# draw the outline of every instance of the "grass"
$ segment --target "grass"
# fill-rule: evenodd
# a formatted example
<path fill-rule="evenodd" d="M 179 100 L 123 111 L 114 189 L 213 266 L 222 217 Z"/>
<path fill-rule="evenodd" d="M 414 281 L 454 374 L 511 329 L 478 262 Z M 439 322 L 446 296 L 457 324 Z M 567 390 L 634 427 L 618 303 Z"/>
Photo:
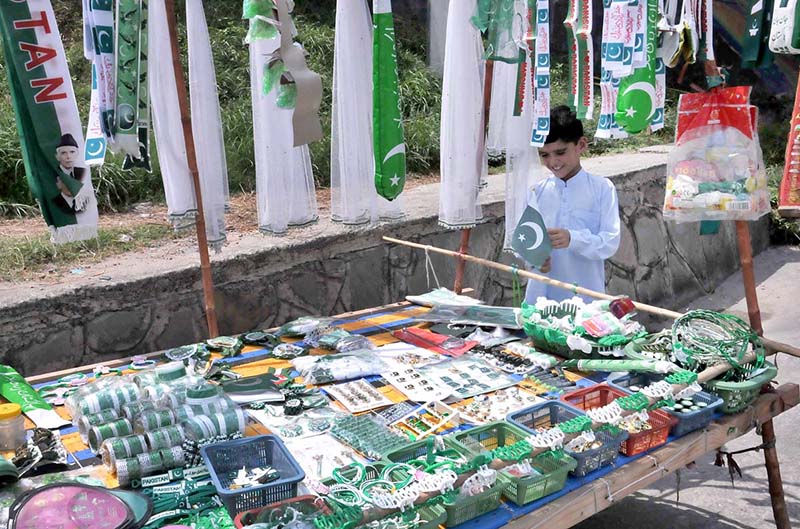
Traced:
<path fill-rule="evenodd" d="M 61 268 L 79 263 L 85 264 L 97 262 L 112 256 L 158 245 L 161 241 L 185 237 L 184 232 L 176 233 L 168 225 L 152 224 L 146 224 L 128 228 L 101 228 L 96 239 L 58 245 L 51 244 L 47 234 L 6 239 L 0 239 L 0 281 L 16 281 L 45 273 L 53 268 Z"/>

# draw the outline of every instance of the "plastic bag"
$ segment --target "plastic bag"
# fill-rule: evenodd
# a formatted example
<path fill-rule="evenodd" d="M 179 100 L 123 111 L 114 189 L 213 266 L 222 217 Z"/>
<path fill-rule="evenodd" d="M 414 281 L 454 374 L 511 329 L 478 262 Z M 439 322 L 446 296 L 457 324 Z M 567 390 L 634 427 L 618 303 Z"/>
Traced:
<path fill-rule="evenodd" d="M 292 364 L 298 371 L 307 384 L 322 384 L 359 378 L 379 374 L 389 367 L 369 350 L 363 350 L 350 353 L 345 353 L 316 356 L 309 356 L 293 359 Z"/>
<path fill-rule="evenodd" d="M 668 157 L 667 184 L 663 214 L 665 219 L 681 222 L 708 220 L 755 220 L 770 211 L 769 195 L 761 150 L 756 130 L 757 108 L 749 103 L 750 87 L 734 87 L 705 93 L 685 94 L 680 97 L 675 147 Z"/>

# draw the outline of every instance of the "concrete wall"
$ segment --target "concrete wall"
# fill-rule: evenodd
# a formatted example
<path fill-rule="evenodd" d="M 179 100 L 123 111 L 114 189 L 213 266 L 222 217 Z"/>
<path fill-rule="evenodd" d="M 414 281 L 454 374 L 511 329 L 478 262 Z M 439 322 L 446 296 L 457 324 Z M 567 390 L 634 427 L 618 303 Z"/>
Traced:
<path fill-rule="evenodd" d="M 438 183 L 413 189 L 405 194 L 408 216 L 404 222 L 361 229 L 346 228 L 324 220 L 285 239 L 252 234 L 227 247 L 213 262 L 217 310 L 222 334 L 267 328 L 306 314 L 329 315 L 402 300 L 406 294 L 426 291 L 425 252 L 384 244 L 380 236 L 389 235 L 455 250 L 460 234 L 437 226 Z M 0 290 L 0 361 L 29 375 L 172 347 L 204 339 L 205 323 L 199 270 L 191 247 L 180 253 L 148 257 L 146 271 L 138 273 L 123 263 L 111 282 L 41 287 L 27 284 Z M 609 291 L 667 307 L 678 307 L 709 291 L 739 267 L 732 222 L 724 224 L 718 236 L 698 236 L 698 224 L 667 225 L 661 220 L 666 155 L 659 150 L 591 159 L 585 165 L 591 172 L 612 176 L 619 193 L 624 230 L 620 251 L 607 265 Z M 509 254 L 503 253 L 503 175 L 492 176 L 482 197 L 486 220 L 472 231 L 470 253 L 490 259 L 511 262 Z M 478 295 L 491 304 L 510 304 L 513 296 L 510 276 L 468 264 L 465 285 L 476 288 Z M 431 259 L 442 285 L 452 286 L 454 265 L 450 258 L 432 254 Z M 767 224 L 763 221 L 752 225 L 754 252 L 759 252 L 767 246 Z"/>

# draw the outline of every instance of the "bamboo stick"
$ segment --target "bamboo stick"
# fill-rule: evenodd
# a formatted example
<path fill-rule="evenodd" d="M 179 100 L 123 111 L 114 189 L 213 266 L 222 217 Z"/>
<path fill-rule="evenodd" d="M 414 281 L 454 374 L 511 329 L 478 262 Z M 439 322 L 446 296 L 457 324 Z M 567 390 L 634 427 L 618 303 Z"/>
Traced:
<path fill-rule="evenodd" d="M 522 277 L 539 281 L 550 285 L 568 290 L 576 294 L 592 297 L 597 299 L 612 300 L 615 296 L 568 284 L 542 275 L 484 259 L 436 247 L 384 236 L 383 241 L 451 256 L 491 268 L 510 273 L 516 273 Z M 781 352 L 800 358 L 800 348 L 772 340 L 765 337 L 760 337 L 769 355 Z M 641 311 L 667 318 L 674 319 L 681 317 L 682 313 L 639 302 L 634 301 L 636 308 Z"/>
<path fill-rule="evenodd" d="M 214 291 L 205 222 L 201 188 L 191 121 L 188 105 L 188 98 L 182 64 L 178 48 L 177 25 L 174 0 L 165 0 L 165 5 L 169 28 L 169 37 L 171 46 L 173 67 L 176 83 L 188 165 L 192 178 L 197 211 L 196 219 L 196 228 L 201 267 L 201 273 L 209 337 L 213 338 L 219 336 L 214 296 Z"/>

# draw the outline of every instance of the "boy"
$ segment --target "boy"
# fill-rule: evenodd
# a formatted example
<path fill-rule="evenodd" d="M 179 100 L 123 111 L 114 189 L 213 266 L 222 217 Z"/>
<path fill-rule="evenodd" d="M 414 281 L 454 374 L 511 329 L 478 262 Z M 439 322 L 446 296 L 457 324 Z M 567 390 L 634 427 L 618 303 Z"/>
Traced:
<path fill-rule="evenodd" d="M 605 291 L 604 260 L 614 255 L 620 243 L 620 225 L 617 194 L 614 185 L 609 179 L 589 174 L 581 166 L 581 155 L 587 150 L 587 140 L 584 134 L 582 122 L 565 105 L 552 109 L 550 131 L 543 147 L 539 149 L 541 163 L 554 174 L 539 183 L 529 191 L 528 204 L 538 205 L 552 243 L 553 253 L 540 270 L 556 280 L 601 292 Z M 526 301 L 532 305 L 539 296 L 558 301 L 572 297 L 573 293 L 568 290 L 547 285 L 534 280 L 528 280 Z"/>

